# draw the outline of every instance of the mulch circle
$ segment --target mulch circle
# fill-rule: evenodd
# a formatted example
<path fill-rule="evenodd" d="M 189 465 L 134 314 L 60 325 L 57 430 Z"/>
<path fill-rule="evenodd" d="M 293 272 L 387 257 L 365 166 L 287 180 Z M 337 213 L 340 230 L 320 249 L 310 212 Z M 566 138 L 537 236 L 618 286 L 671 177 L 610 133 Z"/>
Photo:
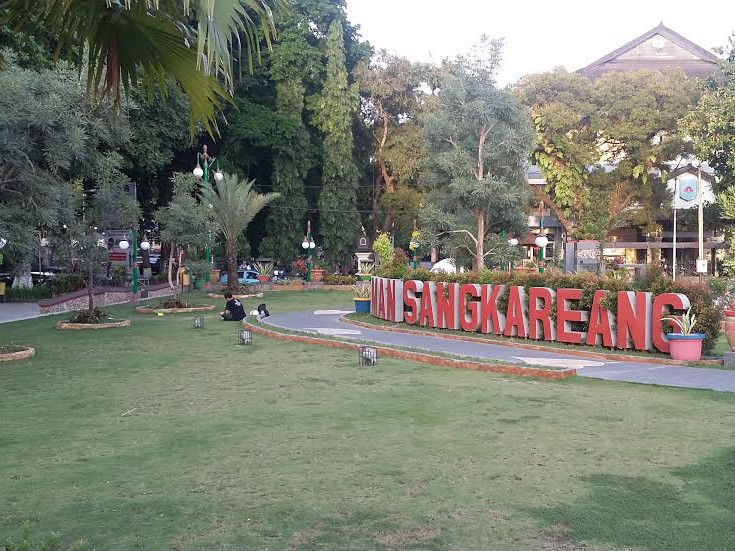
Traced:
<path fill-rule="evenodd" d="M 203 306 L 198 306 L 183 308 L 153 308 L 145 306 L 139 306 L 135 308 L 136 312 L 143 314 L 156 314 L 160 313 L 167 314 L 186 313 L 210 311 L 215 310 L 215 305 L 207 305 Z"/>
<path fill-rule="evenodd" d="M 262 298 L 264 293 L 257 293 L 255 294 L 233 294 L 233 298 L 239 299 L 256 298 Z M 209 297 L 211 298 L 224 300 L 224 295 L 222 294 L 209 293 Z"/>
<path fill-rule="evenodd" d="M 19 346 L 13 346 L 13 348 L 21 348 L 13 352 L 5 352 L 7 353 L 0 352 L 0 362 L 12 361 L 25 359 L 31 357 L 35 355 L 35 350 L 33 347 Z"/>
<path fill-rule="evenodd" d="M 95 330 L 127 327 L 131 324 L 130 320 L 122 320 L 117 322 L 97 323 L 88 323 L 90 324 L 80 323 L 64 322 L 60 321 L 55 324 L 54 327 L 61 330 Z"/>

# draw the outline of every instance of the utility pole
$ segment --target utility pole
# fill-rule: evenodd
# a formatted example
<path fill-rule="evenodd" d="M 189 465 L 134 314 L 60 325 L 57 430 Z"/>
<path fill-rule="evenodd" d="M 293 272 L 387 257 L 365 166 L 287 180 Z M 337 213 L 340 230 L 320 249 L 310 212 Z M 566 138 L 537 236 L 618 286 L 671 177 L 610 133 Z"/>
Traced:
<path fill-rule="evenodd" d="M 701 282 L 702 273 L 706 272 L 706 261 L 704 258 L 703 235 L 703 198 L 701 176 L 701 161 L 698 170 L 698 187 L 697 191 L 698 195 L 698 264 L 703 264 L 703 266 L 697 265 L 697 271 Z M 704 270 L 700 270 L 701 266 L 705 268 Z"/>
<path fill-rule="evenodd" d="M 674 209 L 673 228 L 673 235 L 672 274 L 672 278 L 675 282 L 676 278 L 677 250 L 677 200 L 679 192 L 679 188 L 678 175 L 675 178 L 675 186 L 673 204 Z"/>

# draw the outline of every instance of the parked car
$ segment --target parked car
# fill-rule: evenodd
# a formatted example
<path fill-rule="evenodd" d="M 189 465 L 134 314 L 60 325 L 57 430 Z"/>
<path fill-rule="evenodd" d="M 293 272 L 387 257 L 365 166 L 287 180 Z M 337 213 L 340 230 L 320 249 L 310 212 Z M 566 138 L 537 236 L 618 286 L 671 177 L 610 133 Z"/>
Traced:
<path fill-rule="evenodd" d="M 237 274 L 238 276 L 238 282 L 243 285 L 250 285 L 259 283 L 257 271 L 256 273 L 254 270 L 238 270 Z M 227 272 L 223 272 L 220 277 L 220 284 L 228 284 L 228 276 Z"/>

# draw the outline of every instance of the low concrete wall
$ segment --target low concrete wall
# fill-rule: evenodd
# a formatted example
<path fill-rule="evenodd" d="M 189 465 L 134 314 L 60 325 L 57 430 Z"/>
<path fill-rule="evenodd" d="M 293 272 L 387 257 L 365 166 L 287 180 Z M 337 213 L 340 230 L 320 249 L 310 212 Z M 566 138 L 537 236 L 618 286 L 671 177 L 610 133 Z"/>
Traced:
<path fill-rule="evenodd" d="M 41 314 L 61 313 L 86 309 L 88 305 L 88 291 L 84 289 L 38 302 Z M 95 306 L 106 306 L 128 302 L 133 299 L 132 288 L 128 287 L 98 287 L 93 290 Z M 172 295 L 172 291 L 167 283 L 145 287 L 150 298 Z"/>

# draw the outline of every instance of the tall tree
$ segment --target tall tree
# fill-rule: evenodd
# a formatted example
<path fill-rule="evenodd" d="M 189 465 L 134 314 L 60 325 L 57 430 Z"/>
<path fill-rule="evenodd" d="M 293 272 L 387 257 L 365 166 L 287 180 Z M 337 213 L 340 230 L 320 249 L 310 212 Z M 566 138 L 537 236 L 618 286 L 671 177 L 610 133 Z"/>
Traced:
<path fill-rule="evenodd" d="M 526 111 L 518 104 L 511 92 L 496 87 L 495 74 L 500 61 L 502 43 L 483 37 L 469 56 L 460 58 L 446 66 L 435 110 L 426 118 L 425 129 L 431 152 L 424 178 L 435 186 L 420 214 L 422 238 L 434 246 L 440 245 L 447 249 L 466 251 L 471 256 L 473 268 L 478 270 L 505 253 L 506 243 L 500 243 L 498 235 L 503 229 L 521 236 L 526 230 L 528 195 L 524 183 L 524 162 L 531 149 L 533 138 Z M 486 245 L 493 245 L 487 252 Z"/>
<path fill-rule="evenodd" d="M 536 132 L 536 148 L 532 156 L 546 179 L 545 189 L 531 186 L 539 199 L 552 209 L 564 226 L 567 236 L 590 237 L 604 241 L 612 228 L 627 219 L 648 233 L 660 229 L 657 220 L 670 203 L 665 185 L 670 171 L 668 162 L 687 152 L 688 146 L 678 127 L 678 121 L 695 103 L 696 91 L 694 82 L 678 72 L 664 73 L 648 71 L 604 74 L 593 82 L 580 75 L 558 71 L 524 77 L 515 88 L 519 97 L 530 109 Z"/>
<path fill-rule="evenodd" d="M 281 121 L 288 122 L 282 126 L 283 139 L 274 145 L 272 189 L 282 196 L 273 202 L 267 221 L 267 234 L 259 249 L 262 253 L 290 263 L 298 254 L 308 206 L 304 187 L 308 171 L 314 165 L 313 150 L 310 135 L 304 122 L 306 86 L 319 73 L 320 55 L 318 48 L 309 41 L 310 30 L 302 14 L 292 11 L 277 25 L 283 29 L 279 36 L 279 42 L 271 57 L 270 77 L 276 82 L 276 113 Z"/>
<path fill-rule="evenodd" d="M 360 84 L 362 117 L 370 129 L 373 140 L 372 157 L 375 168 L 372 195 L 372 219 L 385 230 L 391 230 L 397 221 L 401 227 L 415 219 L 418 193 L 416 185 L 420 162 L 427 157 L 427 145 L 420 129 L 419 118 L 432 103 L 432 95 L 437 70 L 428 64 L 415 63 L 382 50 L 378 52 L 368 64 L 362 64 L 356 73 Z M 398 229 L 404 232 L 411 229 L 411 225 Z M 381 216 L 381 205 L 386 215 Z"/>
<path fill-rule="evenodd" d="M 192 133 L 197 120 L 211 133 L 216 129 L 216 114 L 233 87 L 233 60 L 244 43 L 247 56 L 246 62 L 252 70 L 254 59 L 260 60 L 261 36 L 265 37 L 268 46 L 273 35 L 272 6 L 283 4 L 283 0 L 130 0 L 123 1 L 79 0 L 3 0 L 13 24 L 22 21 L 28 13 L 36 13 L 39 3 L 45 8 L 45 22 L 52 31 L 58 33 L 61 47 L 69 47 L 84 43 L 89 74 L 87 82 L 88 90 L 110 95 L 119 105 L 122 88 L 128 89 L 142 86 L 151 94 L 155 88 L 164 89 L 167 82 L 173 82 L 182 88 L 190 100 Z M 218 83 L 217 77 L 222 77 L 224 88 Z"/>
<path fill-rule="evenodd" d="M 235 174 L 228 174 L 215 186 L 203 188 L 203 199 L 204 203 L 211 206 L 213 217 L 226 242 L 226 255 L 228 278 L 228 287 L 234 289 L 238 287 L 237 268 L 237 260 L 238 239 L 248 226 L 257 213 L 261 211 L 267 204 L 278 197 L 277 193 L 260 194 L 252 189 L 255 180 L 249 181 L 239 180 Z"/>
<path fill-rule="evenodd" d="M 312 106 L 315 112 L 314 123 L 324 133 L 323 152 L 323 186 L 319 196 L 320 231 L 325 254 L 330 261 L 344 262 L 351 258 L 360 230 L 360 219 L 357 209 L 357 188 L 359 175 L 353 159 L 353 139 L 352 128 L 353 118 L 358 108 L 359 97 L 357 84 L 349 84 L 346 66 L 342 18 L 335 18 L 330 25 L 326 43 L 326 80 L 322 93 L 313 99 Z"/>
<path fill-rule="evenodd" d="M 9 241 L 3 250 L 16 274 L 24 273 L 23 285 L 30 285 L 30 263 L 38 251 L 40 233 L 53 231 L 73 217 L 71 194 L 72 182 L 90 181 L 96 176 L 99 159 L 105 150 L 117 147 L 128 138 L 127 118 L 119 117 L 113 122 L 109 111 L 92 109 L 85 101 L 84 90 L 80 85 L 75 71 L 61 66 L 35 71 L 18 67 L 8 58 L 6 68 L 0 72 L 0 205 L 0 235 Z"/>

